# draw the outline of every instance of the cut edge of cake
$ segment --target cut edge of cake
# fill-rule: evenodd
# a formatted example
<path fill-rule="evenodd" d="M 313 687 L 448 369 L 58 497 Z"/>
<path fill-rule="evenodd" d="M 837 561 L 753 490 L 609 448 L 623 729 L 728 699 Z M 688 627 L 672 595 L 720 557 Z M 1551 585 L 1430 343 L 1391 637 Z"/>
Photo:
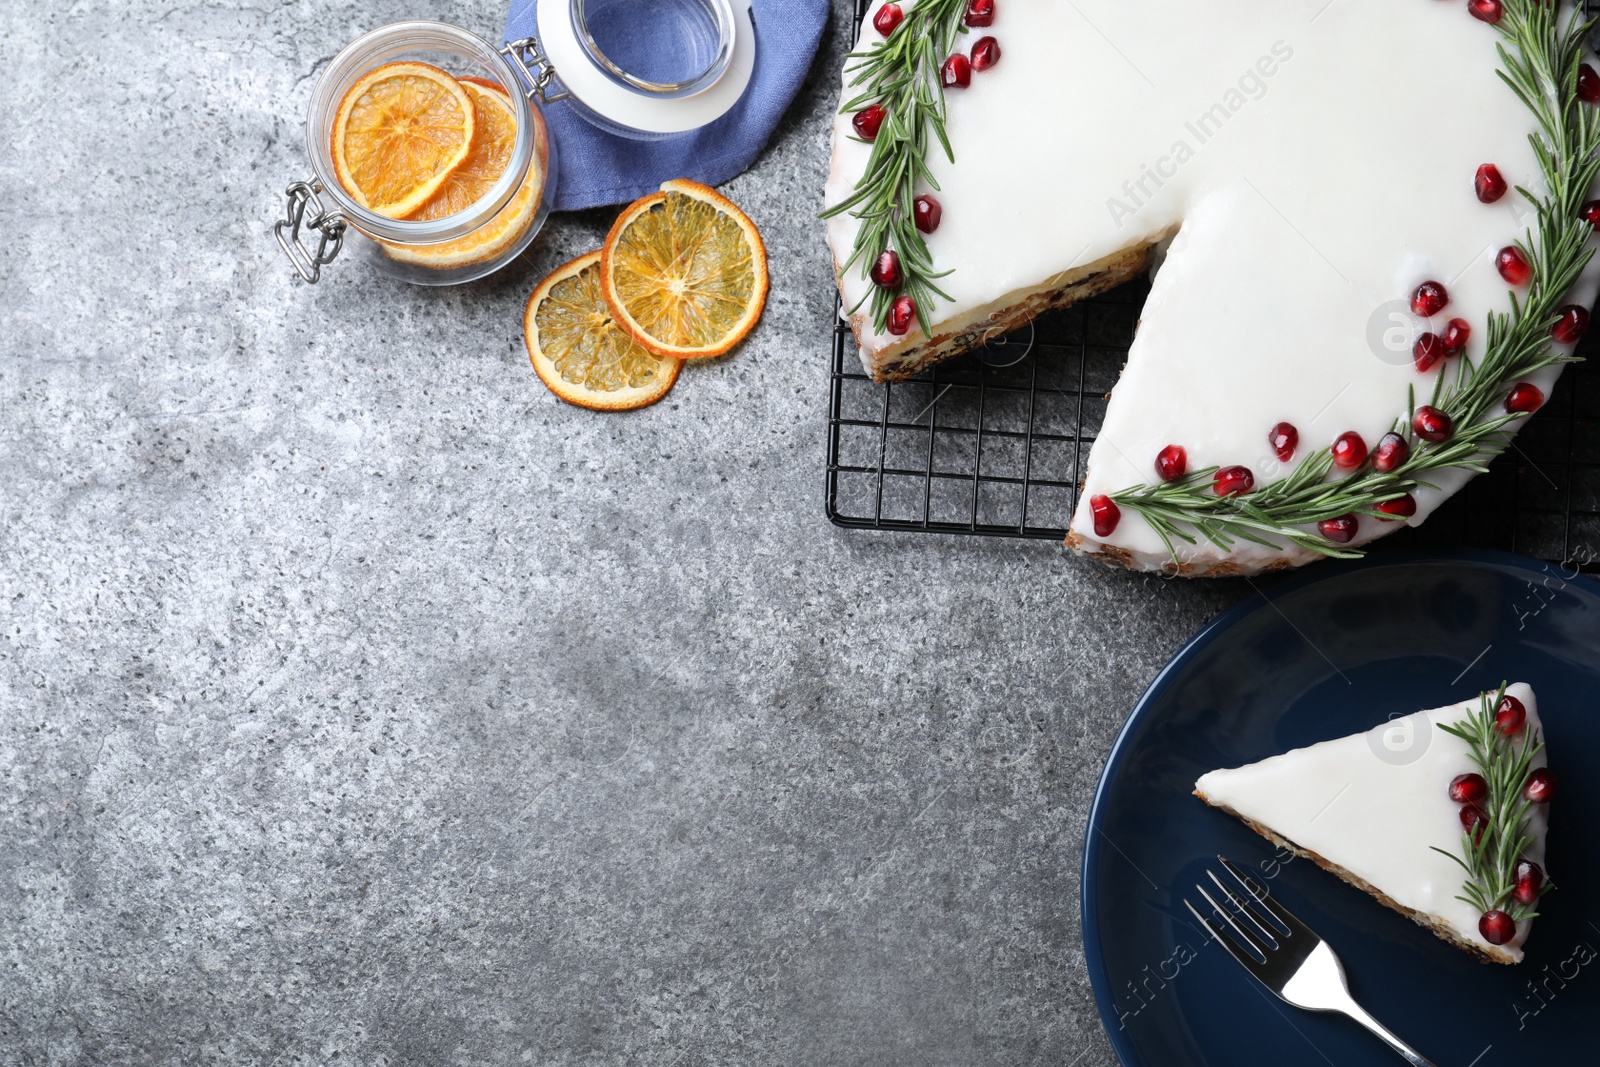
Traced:
<path fill-rule="evenodd" d="M 1520 958 L 1500 947 L 1478 943 L 1462 937 L 1448 924 L 1427 913 L 1404 906 L 1365 880 L 1317 853 L 1303 847 L 1260 823 L 1241 814 L 1228 805 L 1214 801 L 1197 787 L 1193 794 L 1211 806 L 1230 815 L 1272 843 L 1314 863 L 1319 867 L 1367 894 L 1386 907 L 1403 915 L 1447 942 L 1470 953 L 1486 963 L 1514 965 L 1520 962 Z"/>
<path fill-rule="evenodd" d="M 878 384 L 905 381 L 940 363 L 968 353 L 1018 329 L 1049 311 L 1062 309 L 1130 282 L 1146 271 L 1153 242 L 1132 245 L 1086 266 L 1070 268 L 1035 286 L 1013 291 L 983 306 L 934 324 L 931 339 L 918 330 L 884 345 L 875 342 L 870 314 L 859 310 L 847 317 L 865 370 Z M 842 290 L 843 272 L 835 258 L 835 277 Z"/>

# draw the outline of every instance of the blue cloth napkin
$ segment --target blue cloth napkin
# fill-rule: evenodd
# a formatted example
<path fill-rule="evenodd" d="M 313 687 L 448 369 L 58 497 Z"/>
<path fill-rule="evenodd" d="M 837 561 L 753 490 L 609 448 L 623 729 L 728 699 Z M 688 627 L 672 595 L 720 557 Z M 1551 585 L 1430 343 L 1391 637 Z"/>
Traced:
<path fill-rule="evenodd" d="M 745 171 L 763 148 L 800 86 L 812 62 L 829 10 L 828 0 L 752 0 L 757 48 L 751 83 L 734 109 L 707 127 L 659 141 L 639 141 L 618 137 L 595 128 L 562 102 L 545 107 L 545 115 L 559 150 L 559 171 L 554 210 L 573 210 L 627 202 L 657 190 L 664 180 L 689 178 L 716 186 Z M 505 33 L 507 42 L 537 35 L 536 0 L 512 0 Z"/>

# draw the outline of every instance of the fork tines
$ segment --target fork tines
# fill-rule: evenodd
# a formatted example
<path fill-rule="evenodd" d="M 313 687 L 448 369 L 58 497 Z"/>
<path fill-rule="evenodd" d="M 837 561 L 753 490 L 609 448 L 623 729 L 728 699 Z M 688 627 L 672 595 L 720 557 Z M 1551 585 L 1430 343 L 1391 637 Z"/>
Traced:
<path fill-rule="evenodd" d="M 1219 856 L 1218 860 L 1231 878 L 1231 885 L 1209 868 L 1206 873 L 1211 882 L 1231 907 L 1223 906 L 1203 884 L 1196 884 L 1195 889 L 1216 915 L 1236 936 L 1236 940 L 1224 936 L 1191 901 L 1185 899 L 1184 904 L 1211 936 L 1220 942 L 1237 957 L 1239 950 L 1246 951 L 1257 964 L 1266 962 L 1268 955 L 1283 947 L 1296 936 L 1296 922 L 1257 884 L 1226 858 Z"/>

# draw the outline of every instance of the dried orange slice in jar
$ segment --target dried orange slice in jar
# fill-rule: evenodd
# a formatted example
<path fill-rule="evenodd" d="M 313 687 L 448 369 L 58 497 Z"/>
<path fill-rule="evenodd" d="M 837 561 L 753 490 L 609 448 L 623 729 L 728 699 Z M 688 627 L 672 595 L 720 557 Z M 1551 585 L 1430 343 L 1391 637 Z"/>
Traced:
<path fill-rule="evenodd" d="M 548 132 L 538 108 L 534 107 L 532 111 L 535 122 L 534 132 L 535 136 L 536 164 L 541 165 L 543 161 L 548 159 L 549 151 Z M 508 101 L 510 96 L 507 90 L 499 83 L 489 79 L 475 76 L 463 76 L 458 80 L 464 85 L 473 85 L 495 91 Z"/>
<path fill-rule="evenodd" d="M 509 164 L 517 133 L 516 120 L 509 96 L 492 82 L 464 77 L 460 83 L 473 103 L 475 130 L 465 159 L 426 202 L 407 218 L 411 221 L 430 221 L 456 214 L 471 207 L 486 195 L 501 178 Z"/>
<path fill-rule="evenodd" d="M 593 252 L 559 267 L 541 282 L 529 298 L 525 314 L 525 339 L 532 363 L 540 378 L 558 397 L 575 405 L 599 411 L 625 411 L 653 404 L 672 390 L 683 364 L 678 359 L 657 357 L 638 345 L 616 323 L 602 294 L 600 280 L 601 252 Z"/>
<path fill-rule="evenodd" d="M 605 245 L 601 272 L 605 297 L 619 325 L 651 353 L 681 359 L 708 358 L 724 355 L 750 332 L 763 311 L 769 285 L 766 252 L 757 228 L 737 206 L 706 185 L 686 180 L 664 182 L 660 191 L 631 204 L 613 226 Z"/>
<path fill-rule="evenodd" d="M 431 221 L 469 209 L 492 190 L 509 165 L 517 133 L 516 119 L 509 95 L 497 83 L 469 76 L 459 80 L 474 104 L 475 132 L 466 160 L 407 221 Z M 498 256 L 522 238 L 536 217 L 543 193 L 548 140 L 542 116 L 535 107 L 531 111 L 535 128 L 535 152 L 523 181 L 512 198 L 490 221 L 461 238 L 432 245 L 381 243 L 392 259 L 434 269 L 449 269 L 481 263 Z"/>
<path fill-rule="evenodd" d="M 367 73 L 344 95 L 334 121 L 331 147 L 337 179 L 358 202 L 376 213 L 395 218 L 404 218 L 427 202 L 465 161 L 472 146 L 476 123 L 474 105 L 463 85 L 444 71 L 425 63 L 401 62 L 384 65 Z"/>

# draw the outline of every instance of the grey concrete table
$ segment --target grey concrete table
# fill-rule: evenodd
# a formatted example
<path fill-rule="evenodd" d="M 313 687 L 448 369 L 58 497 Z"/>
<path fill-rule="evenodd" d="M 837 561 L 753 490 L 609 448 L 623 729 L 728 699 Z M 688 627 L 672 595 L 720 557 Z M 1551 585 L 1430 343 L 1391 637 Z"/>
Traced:
<path fill-rule="evenodd" d="M 667 402 L 638 414 L 605 418 L 562 405 L 533 376 L 520 340 L 523 299 L 548 267 L 598 245 L 611 213 L 558 217 L 526 258 L 494 279 L 446 292 L 404 288 L 344 264 L 315 289 L 294 283 L 269 234 L 286 181 L 306 174 L 300 116 L 320 66 L 363 29 L 422 14 L 496 33 L 504 3 L 325 0 L 59 3 L 13 0 L 0 6 L 0 178 L 4 184 L 0 299 L 0 1064 L 21 1065 L 209 1064 L 1104 1065 L 1114 1062 L 1091 1001 L 1078 929 L 1078 868 L 1087 804 L 1110 742 L 1143 686 L 1196 628 L 1248 587 L 1172 584 L 1103 572 L 1049 545 L 840 533 L 821 512 L 830 288 L 817 211 L 848 11 L 837 8 L 810 82 L 758 166 L 727 189 L 764 230 L 775 271 L 761 328 L 731 360 L 689 368 Z"/>

